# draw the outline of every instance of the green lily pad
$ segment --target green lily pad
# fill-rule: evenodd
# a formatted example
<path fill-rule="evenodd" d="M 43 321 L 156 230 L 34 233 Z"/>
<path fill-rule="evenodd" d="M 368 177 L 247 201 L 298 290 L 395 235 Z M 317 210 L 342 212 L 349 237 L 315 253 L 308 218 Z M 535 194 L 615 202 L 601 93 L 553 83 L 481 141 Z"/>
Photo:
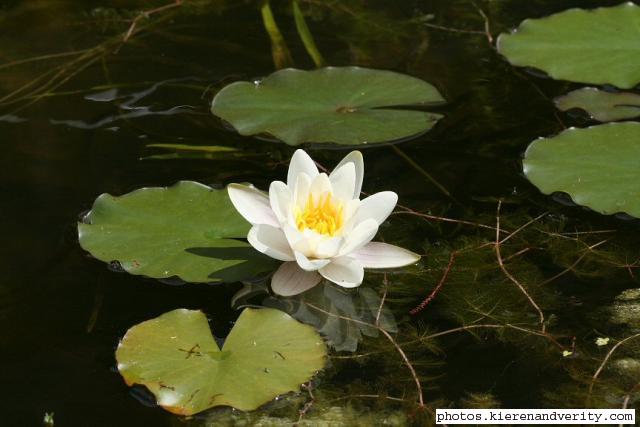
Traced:
<path fill-rule="evenodd" d="M 291 145 L 298 145 L 306 142 L 343 144 L 350 145 L 385 142 L 417 135 L 430 129 L 442 115 L 418 110 L 414 107 L 441 103 L 445 101 L 435 87 L 425 81 L 409 76 L 393 72 L 355 67 L 327 67 L 311 71 L 292 69 L 280 70 L 257 82 L 235 82 L 222 89 L 212 101 L 212 113 L 232 124 L 241 135 L 269 134 Z"/>
<path fill-rule="evenodd" d="M 606 7 L 590 10 L 572 9 L 540 19 L 526 19 L 513 33 L 500 35 L 497 42 L 498 51 L 506 57 L 512 65 L 535 67 L 548 73 L 552 78 L 594 84 L 611 84 L 621 88 L 632 88 L 640 81 L 640 7 L 629 2 L 613 7 Z"/>
<path fill-rule="evenodd" d="M 606 124 L 583 129 L 571 128 L 551 138 L 542 138 L 531 143 L 526 152 L 523 163 L 525 176 L 544 193 L 563 192 L 568 193 L 577 204 L 583 205 L 603 214 L 612 214 L 622 212 L 640 218 L 640 168 L 637 163 L 640 156 L 640 123 L 632 122 Z"/>
<path fill-rule="evenodd" d="M 615 121 L 629 119 L 640 116 L 640 95 L 626 92 L 614 93 L 609 92 L 590 87 L 586 87 L 571 92 L 554 100 L 557 108 L 563 111 L 579 108 L 585 111 L 594 119 L 602 122 Z"/>
<path fill-rule="evenodd" d="M 293 391 L 298 391 L 301 384 L 307 381 L 324 366 L 326 358 L 326 347 L 322 339 L 312 327 L 300 323 L 285 313 L 272 309 L 244 309 L 220 350 L 213 338 L 205 315 L 200 311 L 178 309 L 141 323 L 129 329 L 117 348 L 116 355 L 119 370 L 128 385 L 139 384 L 146 386 L 156 397 L 158 404 L 170 412 L 185 415 L 191 415 L 215 406 L 230 406 L 242 410 L 253 410 L 282 394 Z"/>
<path fill-rule="evenodd" d="M 97 259 L 107 262 L 118 261 L 124 270 L 132 274 L 162 279 L 177 277 L 187 282 L 197 282 L 238 281 L 272 269 L 273 261 L 256 251 L 247 243 L 238 239 L 245 239 L 250 226 L 237 212 L 228 198 L 226 190 L 216 190 L 197 182 L 182 181 L 169 188 L 143 188 L 118 197 L 103 194 L 96 200 L 90 212 L 78 226 L 80 245 Z"/>

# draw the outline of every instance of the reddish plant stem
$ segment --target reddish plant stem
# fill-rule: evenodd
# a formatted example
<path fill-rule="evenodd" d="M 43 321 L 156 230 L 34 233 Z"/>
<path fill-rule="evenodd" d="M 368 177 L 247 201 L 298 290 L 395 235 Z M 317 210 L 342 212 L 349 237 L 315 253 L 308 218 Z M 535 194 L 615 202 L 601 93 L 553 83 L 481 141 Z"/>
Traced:
<path fill-rule="evenodd" d="M 419 313 L 426 308 L 426 307 L 436 296 L 444 284 L 451 270 L 457 256 L 458 252 L 451 252 L 448 264 L 440 280 L 436 286 L 428 296 L 418 305 L 410 311 L 410 315 L 415 315 Z"/>

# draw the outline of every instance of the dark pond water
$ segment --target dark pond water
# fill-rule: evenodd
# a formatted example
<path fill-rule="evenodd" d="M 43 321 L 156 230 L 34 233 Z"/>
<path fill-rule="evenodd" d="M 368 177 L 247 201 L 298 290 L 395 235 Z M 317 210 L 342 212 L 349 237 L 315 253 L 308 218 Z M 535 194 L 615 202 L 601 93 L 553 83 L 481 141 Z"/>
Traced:
<path fill-rule="evenodd" d="M 166 413 L 141 389 L 128 389 L 115 369 L 114 348 L 130 326 L 178 307 L 206 310 L 217 336 L 224 337 L 239 313 L 229 302 L 242 285 L 170 285 L 113 271 L 86 254 L 78 245 L 75 223 L 100 193 L 122 194 L 143 186 L 164 186 L 185 179 L 221 186 L 231 182 L 253 182 L 260 188 L 284 176 L 292 148 L 280 143 L 237 136 L 210 114 L 207 107 L 216 91 L 230 81 L 263 77 L 274 70 L 269 43 L 255 1 L 196 0 L 139 21 L 141 31 L 122 44 L 121 39 L 138 11 L 164 5 L 160 2 L 114 1 L 29 0 L 0 2 L 0 76 L 1 195 L 3 277 L 0 286 L 0 385 L 0 426 L 41 426 L 44 413 L 55 413 L 55 426 L 233 425 L 232 416 L 251 424 L 261 415 L 296 417 L 307 396 L 283 400 L 248 418 L 222 409 L 188 421 Z M 505 243 L 502 252 L 510 272 L 526 287 L 545 315 L 546 332 L 539 335 L 538 312 L 499 268 L 492 246 L 462 253 L 436 299 L 417 315 L 408 314 L 439 282 L 452 251 L 493 242 L 494 230 L 402 214 L 394 215 L 380 234 L 387 240 L 427 255 L 419 267 L 389 276 L 386 306 L 399 324 L 397 338 L 415 366 L 429 407 L 584 407 L 591 378 L 610 346 L 602 349 L 593 344 L 599 336 L 617 341 L 633 334 L 634 297 L 629 290 L 623 302 L 618 294 L 638 286 L 633 263 L 640 255 L 638 222 L 616 217 L 605 217 L 541 194 L 522 176 L 520 158 L 530 140 L 589 123 L 586 119 L 555 112 L 550 99 L 574 87 L 509 65 L 490 47 L 480 9 L 487 15 L 492 36 L 513 28 L 525 17 L 539 17 L 568 8 L 617 4 L 609 1 L 362 1 L 333 2 L 301 1 L 321 52 L 331 65 L 356 65 L 400 71 L 433 83 L 449 101 L 441 110 L 446 116 L 430 133 L 396 146 L 366 147 L 365 191 L 392 190 L 399 194 L 401 204 L 431 215 L 495 226 L 498 200 L 502 199 L 502 226 L 511 232 L 541 214 L 548 213 Z M 428 411 L 417 410 L 416 386 L 401 358 L 383 337 L 363 339 L 357 352 L 333 352 L 333 356 L 373 355 L 352 359 L 336 358 L 315 384 L 316 402 L 306 417 L 312 419 L 333 407 L 350 408 L 341 415 L 345 426 L 387 417 L 400 424 L 429 424 Z M 631 391 L 639 379 L 622 368 L 606 369 L 592 393 L 591 407 L 621 407 L 626 396 L 629 408 L 638 403 Z M 260 155 L 232 161 L 201 158 L 148 159 L 150 155 L 167 153 L 145 147 L 154 143 L 233 146 Z M 299 68 L 314 67 L 296 34 L 287 2 L 274 2 L 274 12 Z M 346 152 L 308 147 L 312 156 L 331 168 Z M 503 325 L 427 338 L 432 333 L 476 324 Z M 616 357 L 638 367 L 638 346 L 628 345 Z M 383 276 L 369 275 L 364 286 L 382 295 Z M 67 52 L 77 53 L 18 64 L 12 61 Z M 449 197 L 424 177 L 425 170 L 447 190 Z M 361 411 L 374 411 L 376 418 L 361 418 Z M 599 247 L 584 249 L 606 239 Z"/>

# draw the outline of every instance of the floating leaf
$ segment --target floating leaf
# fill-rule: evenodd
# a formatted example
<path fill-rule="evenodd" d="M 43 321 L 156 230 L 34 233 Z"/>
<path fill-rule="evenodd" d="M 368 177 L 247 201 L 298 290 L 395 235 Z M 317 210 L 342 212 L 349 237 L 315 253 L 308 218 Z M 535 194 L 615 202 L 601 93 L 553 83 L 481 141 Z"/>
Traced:
<path fill-rule="evenodd" d="M 354 67 L 328 67 L 310 71 L 287 69 L 277 71 L 259 82 L 236 82 L 225 87 L 217 94 L 212 103 L 212 113 L 232 124 L 241 135 L 269 134 L 291 145 L 297 145 L 307 142 L 344 144 L 348 145 L 385 142 L 417 135 L 431 128 L 441 116 L 437 114 L 403 108 L 439 103 L 445 101 L 434 86 L 417 78 L 393 72 Z"/>
<path fill-rule="evenodd" d="M 605 124 L 584 129 L 569 129 L 554 137 L 537 139 L 528 147 L 523 163 L 526 177 L 546 195 L 558 191 L 568 193 L 576 203 L 587 206 L 596 211 L 605 214 L 623 212 L 640 218 L 640 168 L 637 163 L 640 156 L 640 123 L 631 122 Z"/>
<path fill-rule="evenodd" d="M 571 92 L 554 100 L 557 108 L 563 111 L 579 108 L 585 111 L 594 119 L 603 122 L 614 121 L 634 118 L 640 115 L 640 95 L 633 93 L 614 93 L 605 91 L 590 87 L 586 87 Z"/>
<path fill-rule="evenodd" d="M 606 7 L 590 10 L 572 9 L 540 19 L 530 19 L 523 21 L 514 33 L 501 35 L 497 43 L 498 49 L 513 65 L 534 67 L 545 71 L 553 78 L 595 84 L 611 84 L 623 88 L 631 88 L 640 82 L 640 46 L 637 41 L 640 37 L 640 7 L 628 2 L 614 7 Z"/>
<path fill-rule="evenodd" d="M 250 277 L 273 268 L 272 261 L 256 251 L 247 243 L 236 239 L 246 238 L 249 225 L 237 212 L 228 198 L 227 190 L 216 190 L 197 182 L 182 181 L 169 188 L 143 188 L 119 197 L 103 194 L 95 202 L 90 212 L 78 226 L 80 245 L 98 259 L 107 262 L 118 261 L 128 273 L 156 278 L 170 278 L 175 276 L 187 282 L 197 282 L 236 281 Z"/>
<path fill-rule="evenodd" d="M 215 406 L 227 405 L 242 410 L 253 410 L 281 394 L 299 390 L 300 385 L 308 380 L 325 365 L 326 347 L 322 339 L 313 328 L 298 322 L 285 313 L 272 309 L 244 309 L 220 350 L 213 338 L 205 315 L 199 311 L 178 309 L 132 327 L 119 344 L 116 355 L 119 370 L 128 385 L 139 384 L 146 386 L 156 397 L 158 404 L 170 412 L 185 415 L 191 415 Z"/>

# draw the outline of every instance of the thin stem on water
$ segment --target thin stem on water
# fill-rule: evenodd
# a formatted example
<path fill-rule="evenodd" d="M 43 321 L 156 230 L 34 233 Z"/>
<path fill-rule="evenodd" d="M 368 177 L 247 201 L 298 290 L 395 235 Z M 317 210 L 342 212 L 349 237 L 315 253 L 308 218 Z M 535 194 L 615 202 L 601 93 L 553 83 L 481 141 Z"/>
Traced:
<path fill-rule="evenodd" d="M 586 407 L 589 406 L 595 383 L 602 372 L 607 363 L 615 351 L 621 346 L 625 343 L 633 339 L 640 337 L 640 333 L 637 333 L 626 338 L 620 341 L 613 346 L 607 354 L 596 371 L 592 377 L 589 387 L 586 402 Z"/>
<path fill-rule="evenodd" d="M 333 313 L 327 311 L 319 307 L 307 302 L 306 305 L 325 314 L 345 320 L 375 328 L 379 330 L 393 345 L 400 355 L 411 374 L 416 385 L 419 405 L 420 408 L 425 408 L 422 387 L 416 372 L 413 366 L 403 350 L 389 333 L 383 328 L 376 324 L 373 324 Z"/>
<path fill-rule="evenodd" d="M 410 157 L 403 151 L 395 145 L 389 146 L 402 158 L 420 174 L 424 177 L 450 199 L 456 203 L 460 204 L 442 184 L 441 184 L 423 168 L 418 164 Z"/>
<path fill-rule="evenodd" d="M 507 278 L 515 284 L 525 296 L 534 309 L 537 311 L 539 318 L 539 322 L 541 326 L 541 332 L 544 333 L 546 328 L 545 323 L 545 318 L 543 312 L 535 301 L 530 295 L 525 288 L 508 270 L 504 264 L 500 249 L 502 242 L 500 238 L 500 212 L 502 204 L 502 200 L 498 201 L 496 216 L 496 225 L 495 250 L 497 261 L 500 268 Z M 532 223 L 534 221 L 530 221 L 527 225 Z M 520 231 L 522 228 L 516 231 L 516 232 Z"/>

